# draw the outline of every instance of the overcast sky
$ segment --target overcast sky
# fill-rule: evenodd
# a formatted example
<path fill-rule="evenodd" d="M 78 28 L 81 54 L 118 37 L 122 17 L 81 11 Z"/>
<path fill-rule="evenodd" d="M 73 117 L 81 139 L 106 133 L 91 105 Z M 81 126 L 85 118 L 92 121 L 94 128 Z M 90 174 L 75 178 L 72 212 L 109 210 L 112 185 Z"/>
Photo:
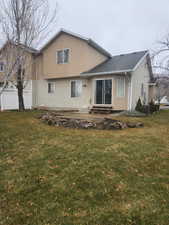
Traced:
<path fill-rule="evenodd" d="M 64 28 L 76 33 L 89 37 L 93 39 L 113 54 L 113 55 L 128 52 L 154 48 L 157 41 L 159 40 L 169 33 L 169 0 L 58 0 L 59 7 L 58 10 L 58 22 L 56 25 L 56 31 L 62 28 Z M 52 5 L 54 0 L 50 0 Z"/>

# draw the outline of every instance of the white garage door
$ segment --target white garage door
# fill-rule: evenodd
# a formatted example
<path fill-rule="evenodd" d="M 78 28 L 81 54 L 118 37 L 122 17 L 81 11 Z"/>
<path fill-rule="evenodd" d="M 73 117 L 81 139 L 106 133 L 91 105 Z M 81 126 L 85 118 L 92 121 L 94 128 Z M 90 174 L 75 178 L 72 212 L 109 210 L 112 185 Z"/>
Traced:
<path fill-rule="evenodd" d="M 18 98 L 17 91 L 13 90 L 8 90 L 10 91 L 4 91 L 2 95 L 1 96 L 1 110 L 11 110 L 20 108 L 18 106 Z M 32 107 L 32 92 L 30 91 L 24 91 L 24 100 L 25 108 L 27 109 L 31 109 Z"/>

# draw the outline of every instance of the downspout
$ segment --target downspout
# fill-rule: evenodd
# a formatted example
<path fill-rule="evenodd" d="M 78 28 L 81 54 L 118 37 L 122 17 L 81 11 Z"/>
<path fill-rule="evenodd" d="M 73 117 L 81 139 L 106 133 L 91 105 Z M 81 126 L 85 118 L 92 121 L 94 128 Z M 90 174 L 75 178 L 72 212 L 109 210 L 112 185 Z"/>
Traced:
<path fill-rule="evenodd" d="M 131 72 L 130 75 L 130 103 L 129 110 L 132 111 L 132 107 L 133 93 L 133 85 L 132 82 L 133 84 L 132 79 L 133 76 Z"/>
<path fill-rule="evenodd" d="M 132 73 L 128 73 L 126 77 L 127 77 L 128 81 L 128 111 L 131 111 L 132 109 L 132 97 L 133 93 L 132 86 Z"/>

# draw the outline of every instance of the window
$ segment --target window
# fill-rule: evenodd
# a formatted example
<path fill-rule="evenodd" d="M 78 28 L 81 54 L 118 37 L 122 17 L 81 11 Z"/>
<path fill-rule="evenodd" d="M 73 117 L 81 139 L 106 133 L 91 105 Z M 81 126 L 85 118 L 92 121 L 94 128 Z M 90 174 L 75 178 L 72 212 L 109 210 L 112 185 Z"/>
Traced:
<path fill-rule="evenodd" d="M 64 64 L 69 62 L 69 54 L 70 50 L 68 49 L 63 49 L 65 50 L 61 50 L 57 51 L 57 64 Z"/>
<path fill-rule="evenodd" d="M 118 79 L 117 77 L 116 83 L 116 87 L 117 89 L 116 93 L 117 97 L 124 97 L 125 95 L 125 78 L 124 77 L 120 77 Z"/>
<path fill-rule="evenodd" d="M 71 81 L 71 97 L 80 97 L 82 93 L 82 81 L 81 80 L 77 80 L 75 81 Z"/>
<path fill-rule="evenodd" d="M 48 93 L 50 94 L 54 93 L 55 89 L 55 83 L 54 82 L 50 82 L 49 84 L 48 82 Z"/>
<path fill-rule="evenodd" d="M 58 64 L 62 64 L 63 62 L 63 51 L 58 51 L 57 54 L 57 62 Z"/>
<path fill-rule="evenodd" d="M 4 63 L 2 62 L 0 62 L 0 72 L 4 72 Z"/>

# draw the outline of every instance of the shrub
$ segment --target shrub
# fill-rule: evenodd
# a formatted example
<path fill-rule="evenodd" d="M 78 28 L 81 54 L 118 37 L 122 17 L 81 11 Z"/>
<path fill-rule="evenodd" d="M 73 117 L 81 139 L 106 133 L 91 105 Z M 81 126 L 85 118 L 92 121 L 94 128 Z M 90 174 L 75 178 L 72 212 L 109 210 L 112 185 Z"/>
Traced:
<path fill-rule="evenodd" d="M 159 104 L 155 104 L 153 100 L 151 100 L 150 104 L 149 102 L 150 112 L 151 114 L 155 112 L 159 111 L 160 107 L 160 105 Z"/>
<path fill-rule="evenodd" d="M 148 115 L 149 114 L 153 114 L 155 112 L 159 111 L 160 107 L 157 103 L 156 105 L 152 99 L 151 102 L 147 105 L 143 105 L 140 98 L 139 99 L 136 106 L 135 110 L 137 111 Z"/>
<path fill-rule="evenodd" d="M 142 112 L 143 107 L 141 99 L 139 97 L 135 110 L 139 112 Z"/>
<path fill-rule="evenodd" d="M 150 114 L 150 109 L 149 105 L 143 105 L 141 109 L 141 112 L 147 115 Z"/>

